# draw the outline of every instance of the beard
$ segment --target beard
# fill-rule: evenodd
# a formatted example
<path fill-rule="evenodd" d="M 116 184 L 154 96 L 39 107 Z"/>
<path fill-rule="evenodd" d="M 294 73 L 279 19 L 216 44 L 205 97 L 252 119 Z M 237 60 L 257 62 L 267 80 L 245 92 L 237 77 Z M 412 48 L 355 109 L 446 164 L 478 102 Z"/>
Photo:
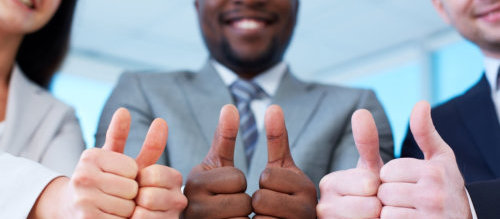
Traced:
<path fill-rule="evenodd" d="M 255 57 L 251 58 L 244 58 L 238 55 L 232 48 L 229 42 L 225 38 L 221 43 L 222 58 L 226 60 L 232 66 L 236 67 L 240 69 L 244 69 L 248 72 L 254 72 L 258 74 L 270 68 L 274 65 L 280 61 L 283 55 L 283 51 L 277 38 L 273 38 L 270 45 L 267 49 L 259 54 Z"/>

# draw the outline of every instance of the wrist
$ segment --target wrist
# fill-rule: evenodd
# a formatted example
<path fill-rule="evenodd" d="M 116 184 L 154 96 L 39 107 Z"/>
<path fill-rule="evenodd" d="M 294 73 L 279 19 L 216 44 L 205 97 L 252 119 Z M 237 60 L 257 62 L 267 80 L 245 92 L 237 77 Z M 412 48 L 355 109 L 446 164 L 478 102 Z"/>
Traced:
<path fill-rule="evenodd" d="M 27 219 L 34 219 L 57 218 L 61 217 L 57 217 L 64 211 L 64 205 L 66 204 L 66 200 L 64 199 L 68 184 L 69 184 L 69 178 L 65 177 L 57 177 L 48 184 L 45 188 L 40 195 L 32 208 L 30 213 Z"/>

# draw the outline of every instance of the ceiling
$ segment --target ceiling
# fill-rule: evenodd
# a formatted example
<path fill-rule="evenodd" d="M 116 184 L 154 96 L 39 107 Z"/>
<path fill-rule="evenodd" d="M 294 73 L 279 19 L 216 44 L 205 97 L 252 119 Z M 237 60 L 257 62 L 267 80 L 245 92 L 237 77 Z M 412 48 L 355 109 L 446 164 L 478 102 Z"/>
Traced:
<path fill-rule="evenodd" d="M 432 7 L 430 0 L 302 0 L 298 26 L 286 58 L 297 75 L 323 74 L 344 65 L 356 65 L 358 61 L 368 57 L 375 57 L 393 51 L 410 44 L 417 43 L 437 33 L 450 30 L 439 18 Z M 142 1 L 132 0 L 87 0 L 79 2 L 73 33 L 72 55 L 125 69 L 151 68 L 174 69 L 197 69 L 205 60 L 207 55 L 198 30 L 193 0 L 146 0 Z"/>

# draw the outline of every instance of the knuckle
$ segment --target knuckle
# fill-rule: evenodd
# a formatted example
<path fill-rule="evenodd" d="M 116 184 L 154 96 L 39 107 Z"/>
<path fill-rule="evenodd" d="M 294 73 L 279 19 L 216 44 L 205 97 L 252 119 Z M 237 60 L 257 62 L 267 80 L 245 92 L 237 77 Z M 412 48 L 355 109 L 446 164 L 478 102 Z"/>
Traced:
<path fill-rule="evenodd" d="M 365 207 L 367 212 L 374 218 L 378 218 L 382 209 L 382 205 L 380 201 L 376 198 L 373 198 L 368 200 L 364 203 L 364 207 Z"/>
<path fill-rule="evenodd" d="M 89 174 L 85 171 L 77 171 L 73 176 L 71 181 L 72 183 L 75 187 L 86 187 L 90 186 L 94 184 L 94 179 L 91 174 Z"/>
<path fill-rule="evenodd" d="M 429 167 L 427 172 L 426 173 L 426 177 L 431 181 L 436 183 L 440 183 L 442 182 L 444 177 L 445 177 L 445 168 L 439 165 L 433 165 Z"/>
<path fill-rule="evenodd" d="M 155 201 L 155 199 L 153 195 L 147 190 L 141 189 L 143 190 L 140 190 L 138 199 L 141 206 L 143 207 L 150 208 L 154 205 Z"/>
<path fill-rule="evenodd" d="M 172 168 L 170 168 L 171 170 L 171 174 L 170 179 L 176 184 L 174 185 L 181 186 L 182 186 L 183 180 L 182 174 L 178 171 Z"/>
<path fill-rule="evenodd" d="M 445 194 L 444 196 L 443 192 L 437 189 L 433 189 L 425 192 L 420 193 L 421 195 L 420 199 L 422 200 L 421 204 L 423 204 L 425 208 L 434 210 L 439 212 L 440 211 L 444 208 Z"/>
<path fill-rule="evenodd" d="M 329 206 L 321 202 L 316 206 L 316 213 L 318 218 L 326 218 L 327 213 L 329 208 Z"/>
<path fill-rule="evenodd" d="M 97 160 L 98 154 L 100 150 L 100 149 L 95 148 L 91 148 L 86 150 L 82 153 L 80 161 L 84 163 L 93 163 Z"/>
<path fill-rule="evenodd" d="M 251 203 L 254 210 L 254 211 L 258 212 L 266 206 L 265 201 L 265 194 L 263 190 L 257 190 L 253 195 L 251 199 Z"/>
<path fill-rule="evenodd" d="M 378 179 L 372 174 L 368 174 L 364 177 L 363 177 L 360 179 L 363 191 L 362 190 L 363 194 L 368 195 L 375 195 L 377 192 L 379 188 L 380 183 Z"/>
<path fill-rule="evenodd" d="M 180 195 L 173 204 L 173 209 L 183 211 L 181 210 L 185 209 L 188 204 L 188 200 L 184 195 Z"/>

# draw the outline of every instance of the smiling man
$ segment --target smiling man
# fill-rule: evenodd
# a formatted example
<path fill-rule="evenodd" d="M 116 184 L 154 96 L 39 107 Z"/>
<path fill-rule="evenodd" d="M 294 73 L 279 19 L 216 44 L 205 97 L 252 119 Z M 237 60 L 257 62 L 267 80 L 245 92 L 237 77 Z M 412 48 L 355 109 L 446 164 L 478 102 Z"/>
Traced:
<path fill-rule="evenodd" d="M 485 57 L 485 72 L 479 82 L 463 94 L 433 109 L 432 114 L 437 130 L 443 138 L 453 149 L 456 155 L 458 164 L 466 182 L 470 183 L 485 180 L 500 179 L 500 173 L 500 81 L 500 0 L 465 0 L 461 1 L 449 0 L 433 0 L 434 6 L 445 21 L 453 25 L 461 35 L 479 47 Z M 402 148 L 402 156 L 423 158 L 422 154 L 414 140 L 413 136 L 410 131 Z"/>
<path fill-rule="evenodd" d="M 383 109 L 372 91 L 304 82 L 294 77 L 283 58 L 293 35 L 299 8 L 299 0 L 196 0 L 195 4 L 202 34 L 210 55 L 204 67 L 197 72 L 149 73 L 132 73 L 123 75 L 104 108 L 96 137 L 97 146 L 103 142 L 111 112 L 120 107 L 126 107 L 131 110 L 133 122 L 125 153 L 130 156 L 137 155 L 149 123 L 158 116 L 169 121 L 170 132 L 167 148 L 160 162 L 171 166 L 186 176 L 194 169 L 186 183 L 186 191 L 189 201 L 186 218 L 221 218 L 246 217 L 253 210 L 256 215 L 290 218 L 316 217 L 309 207 L 316 205 L 316 193 L 313 185 L 317 186 L 321 177 L 332 171 L 354 167 L 358 159 L 349 119 L 355 110 L 361 108 L 369 109 L 373 113 L 379 128 L 381 147 L 380 152 L 384 162 L 393 158 L 393 143 L 390 127 Z M 287 130 L 288 138 L 279 137 L 284 152 L 289 150 L 286 168 L 273 161 L 273 151 L 273 132 L 282 133 Z M 225 147 L 229 155 L 213 163 L 215 155 L 220 153 L 220 142 L 225 140 L 236 140 Z M 239 116 L 224 110 L 219 122 L 219 111 L 225 104 L 236 104 Z M 282 109 L 272 111 L 265 120 L 266 108 L 272 104 L 280 105 Z M 211 143 L 218 124 L 222 125 L 217 130 L 215 140 Z M 284 124 L 286 120 L 286 126 L 276 128 L 274 124 Z M 197 165 L 208 160 L 212 165 Z M 226 166 L 219 163 L 231 163 Z M 235 129 L 239 132 L 237 139 Z"/>

